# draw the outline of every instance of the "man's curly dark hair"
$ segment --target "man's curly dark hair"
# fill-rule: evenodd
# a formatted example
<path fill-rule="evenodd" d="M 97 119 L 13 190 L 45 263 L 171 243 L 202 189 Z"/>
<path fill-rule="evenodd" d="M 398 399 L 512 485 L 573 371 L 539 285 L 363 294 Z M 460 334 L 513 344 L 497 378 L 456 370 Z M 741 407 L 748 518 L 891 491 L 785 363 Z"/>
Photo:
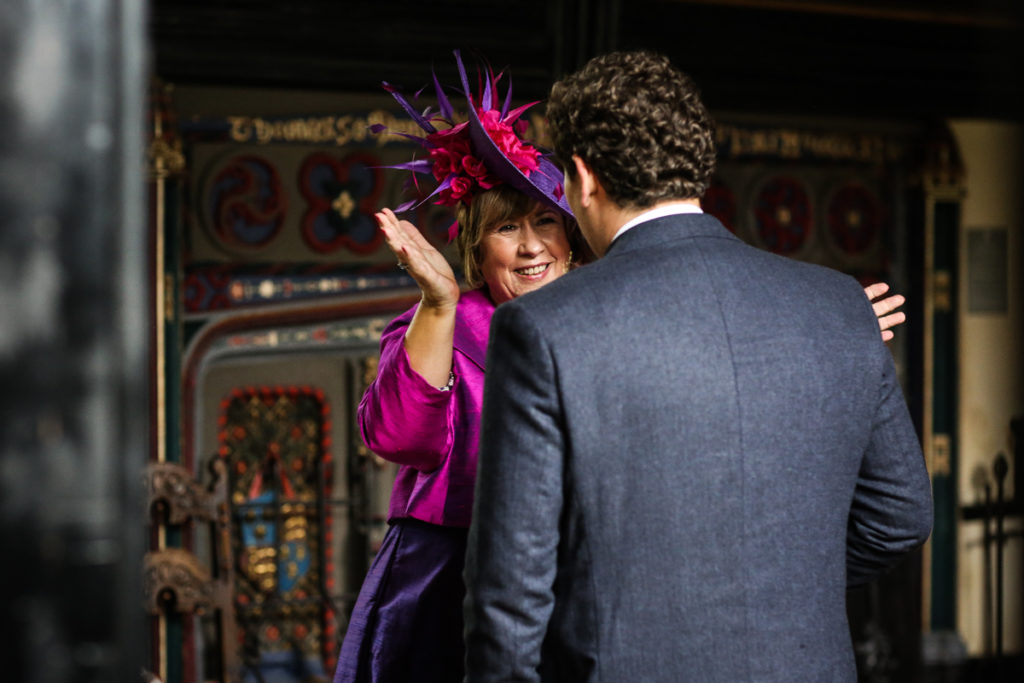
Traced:
<path fill-rule="evenodd" d="M 714 125 L 691 78 L 674 67 L 665 56 L 646 51 L 612 53 L 594 58 L 579 71 L 554 84 L 547 106 L 547 114 L 555 153 L 569 176 L 575 178 L 572 156 L 577 155 L 593 169 L 609 196 L 620 206 L 635 208 L 647 208 L 662 200 L 700 198 L 706 190 L 715 167 Z"/>

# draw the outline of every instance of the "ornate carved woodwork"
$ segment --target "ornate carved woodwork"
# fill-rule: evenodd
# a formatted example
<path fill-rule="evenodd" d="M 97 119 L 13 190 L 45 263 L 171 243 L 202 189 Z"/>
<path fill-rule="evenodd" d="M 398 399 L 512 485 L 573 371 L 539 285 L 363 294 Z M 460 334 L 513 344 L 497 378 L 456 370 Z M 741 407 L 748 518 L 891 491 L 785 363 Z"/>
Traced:
<path fill-rule="evenodd" d="M 166 548 L 147 553 L 144 559 L 144 602 L 146 610 L 153 615 L 165 614 L 172 611 L 180 614 L 200 616 L 214 614 L 219 635 L 221 671 L 221 681 L 234 682 L 240 680 L 240 661 L 236 645 L 238 630 L 234 608 L 234 568 L 231 549 L 231 518 L 228 500 L 228 479 L 226 466 L 221 460 L 215 459 L 209 464 L 214 477 L 212 486 L 208 489 L 194 479 L 186 468 L 172 463 L 150 463 L 146 478 L 149 508 L 158 523 L 176 525 L 207 523 L 210 530 L 212 567 L 205 566 L 193 552 L 180 548 Z"/>
<path fill-rule="evenodd" d="M 180 525 L 191 519 L 212 522 L 216 515 L 214 493 L 196 481 L 187 469 L 174 463 L 151 463 L 147 470 L 147 484 L 150 509 L 171 524 Z"/>
<path fill-rule="evenodd" d="M 210 571 L 204 567 L 193 553 L 179 548 L 168 548 L 163 550 L 147 553 L 144 559 L 144 599 L 147 612 L 155 615 L 170 609 L 183 613 L 202 613 L 213 607 L 214 584 Z"/>

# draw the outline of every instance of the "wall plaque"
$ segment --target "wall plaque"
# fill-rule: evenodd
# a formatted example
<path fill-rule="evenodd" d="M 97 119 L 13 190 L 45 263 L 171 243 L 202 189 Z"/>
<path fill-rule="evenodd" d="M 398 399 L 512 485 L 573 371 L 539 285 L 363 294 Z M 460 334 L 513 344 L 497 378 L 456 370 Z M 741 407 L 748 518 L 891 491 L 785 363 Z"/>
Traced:
<path fill-rule="evenodd" d="M 995 228 L 971 228 L 967 230 L 968 313 L 1008 313 L 1008 232 L 1006 227 Z"/>

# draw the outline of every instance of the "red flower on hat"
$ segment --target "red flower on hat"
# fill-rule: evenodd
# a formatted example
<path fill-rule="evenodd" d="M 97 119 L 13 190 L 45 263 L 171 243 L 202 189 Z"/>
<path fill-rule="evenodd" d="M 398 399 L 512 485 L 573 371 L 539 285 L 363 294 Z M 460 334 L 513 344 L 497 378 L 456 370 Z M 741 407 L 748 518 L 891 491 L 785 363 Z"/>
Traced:
<path fill-rule="evenodd" d="M 470 135 L 466 122 L 429 134 L 425 138 L 430 147 L 428 153 L 431 160 L 431 171 L 437 181 L 443 183 L 447 180 L 447 186 L 438 193 L 437 204 L 451 206 L 461 201 L 468 204 L 477 192 L 495 187 L 501 183 L 500 179 L 490 172 L 482 160 L 473 155 Z M 502 121 L 497 110 L 478 110 L 478 114 L 487 133 L 503 153 L 525 174 L 537 170 L 540 151 L 519 139 L 512 125 Z"/>
<path fill-rule="evenodd" d="M 437 132 L 426 136 L 427 143 L 431 146 L 428 153 L 432 161 L 432 171 L 434 176 L 438 181 L 442 181 L 452 173 L 461 171 L 462 166 L 461 162 L 462 158 L 470 153 L 470 141 L 465 123 L 458 126 Z"/>
<path fill-rule="evenodd" d="M 468 204 L 479 189 L 490 189 L 501 182 L 490 173 L 483 162 L 472 154 L 471 142 L 466 122 L 456 126 L 436 132 L 425 137 L 430 147 L 428 153 L 431 160 L 431 170 L 436 180 L 446 186 L 438 193 L 437 204 L 451 206 L 461 201 Z"/>
<path fill-rule="evenodd" d="M 473 94 L 459 52 L 454 52 L 462 86 L 461 91 L 470 107 L 470 121 L 456 123 L 454 108 L 436 76 L 433 81 L 439 110 L 419 112 L 393 85 L 382 84 L 426 135 L 396 134 L 419 143 L 426 153 L 422 158 L 386 167 L 414 172 L 410 185 L 419 186 L 414 179 L 417 174 L 433 175 L 437 186 L 424 197 L 406 202 L 395 208 L 397 214 L 432 200 L 439 205 L 454 206 L 460 203 L 468 206 L 476 194 L 506 182 L 512 183 L 532 196 L 538 196 L 571 215 L 562 198 L 561 173 L 536 147 L 522 140 L 528 124 L 520 117 L 537 101 L 511 109 L 511 85 L 506 91 L 503 102 L 498 97 L 498 83 L 502 76 L 487 68 L 486 73 L 478 74 L 481 85 L 478 94 Z M 374 134 L 386 130 L 384 124 L 374 124 L 369 128 Z"/>
<path fill-rule="evenodd" d="M 462 158 L 462 169 L 483 189 L 489 189 L 500 183 L 500 180 L 491 175 L 482 161 L 471 155 L 467 155 Z"/>
<path fill-rule="evenodd" d="M 501 120 L 501 113 L 494 108 L 489 110 L 477 110 L 481 122 L 488 135 L 495 143 L 506 157 L 527 176 L 532 172 L 538 170 L 539 166 L 538 160 L 541 155 L 540 151 L 531 145 L 523 142 L 511 124 Z M 524 120 L 516 123 L 525 124 Z"/>
<path fill-rule="evenodd" d="M 451 181 L 448 189 L 441 194 L 441 200 L 437 203 L 442 204 L 454 204 L 461 200 L 468 201 L 473 189 L 473 180 L 465 176 L 455 176 Z"/>

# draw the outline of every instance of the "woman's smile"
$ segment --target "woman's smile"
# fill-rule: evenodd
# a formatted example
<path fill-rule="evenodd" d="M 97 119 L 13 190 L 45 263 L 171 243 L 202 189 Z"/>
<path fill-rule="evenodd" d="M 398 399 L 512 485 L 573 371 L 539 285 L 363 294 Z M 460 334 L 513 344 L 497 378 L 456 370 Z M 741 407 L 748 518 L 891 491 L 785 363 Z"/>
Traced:
<path fill-rule="evenodd" d="M 515 273 L 520 276 L 532 281 L 543 279 L 544 275 L 550 267 L 551 262 L 534 265 L 515 269 Z"/>

